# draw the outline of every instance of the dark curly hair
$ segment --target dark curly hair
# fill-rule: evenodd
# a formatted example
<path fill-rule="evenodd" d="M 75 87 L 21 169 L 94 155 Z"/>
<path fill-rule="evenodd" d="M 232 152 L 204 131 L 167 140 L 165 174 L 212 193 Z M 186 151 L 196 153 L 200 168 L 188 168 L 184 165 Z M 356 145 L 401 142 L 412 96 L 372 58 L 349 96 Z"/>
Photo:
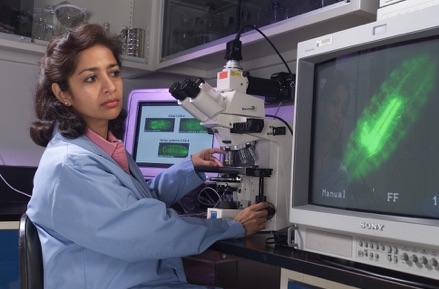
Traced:
<path fill-rule="evenodd" d="M 76 138 L 82 135 L 86 128 L 86 124 L 83 118 L 70 107 L 61 104 L 57 99 L 52 91 L 52 83 L 58 83 L 63 92 L 69 89 L 68 79 L 74 72 L 79 61 L 79 54 L 84 50 L 98 44 L 109 48 L 112 52 L 119 66 L 122 67 L 120 57 L 122 45 L 118 36 L 107 32 L 100 24 L 85 24 L 74 28 L 62 34 L 57 35 L 52 38 L 48 44 L 47 50 L 41 61 L 38 81 L 36 88 L 34 107 L 37 120 L 32 123 L 30 129 L 30 135 L 32 140 L 38 145 L 46 147 L 52 137 L 53 131 L 56 125 L 63 136 L 70 138 Z M 124 132 L 124 124 L 127 113 L 123 108 L 121 112 L 117 118 L 109 121 L 109 129 L 117 138 L 122 139 Z"/>

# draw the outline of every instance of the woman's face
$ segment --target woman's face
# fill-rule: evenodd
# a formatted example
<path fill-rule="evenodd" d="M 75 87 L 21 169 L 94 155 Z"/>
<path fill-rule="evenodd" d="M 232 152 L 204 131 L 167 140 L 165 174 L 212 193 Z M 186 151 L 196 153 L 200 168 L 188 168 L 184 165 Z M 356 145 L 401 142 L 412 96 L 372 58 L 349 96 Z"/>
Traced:
<path fill-rule="evenodd" d="M 66 96 L 68 98 L 71 105 L 78 113 L 82 115 L 88 127 L 105 138 L 108 128 L 108 121 L 116 118 L 119 114 L 122 108 L 123 92 L 123 83 L 120 74 L 120 69 L 114 56 L 111 51 L 107 47 L 100 45 L 95 45 L 81 52 L 79 56 L 79 61 L 75 70 L 68 80 L 69 85 L 69 89 Z"/>

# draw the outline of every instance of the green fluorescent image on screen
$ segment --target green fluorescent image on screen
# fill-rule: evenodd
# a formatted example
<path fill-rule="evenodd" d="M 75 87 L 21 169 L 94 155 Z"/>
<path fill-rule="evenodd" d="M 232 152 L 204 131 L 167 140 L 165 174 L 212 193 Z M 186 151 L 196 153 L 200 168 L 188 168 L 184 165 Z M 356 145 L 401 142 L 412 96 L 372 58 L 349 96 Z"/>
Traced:
<path fill-rule="evenodd" d="M 147 132 L 172 132 L 174 129 L 175 119 L 169 118 L 146 118 L 145 120 L 145 124 L 144 131 Z"/>
<path fill-rule="evenodd" d="M 199 120 L 192 118 L 184 118 L 180 119 L 180 125 L 179 132 L 182 133 L 205 133 L 207 134 L 208 132 L 207 128 L 201 125 Z"/>
<path fill-rule="evenodd" d="M 189 155 L 189 144 L 187 143 L 160 143 L 159 146 L 158 156 L 161 157 L 184 158 Z"/>
<path fill-rule="evenodd" d="M 168 167 L 189 156 L 203 149 L 210 148 L 213 146 L 213 134 L 209 134 L 208 129 L 200 124 L 200 121 L 196 119 L 189 113 L 175 102 L 149 102 L 145 101 L 139 103 L 136 127 L 135 143 L 133 156 L 136 162 L 139 166 L 146 167 L 150 166 L 157 167 Z"/>

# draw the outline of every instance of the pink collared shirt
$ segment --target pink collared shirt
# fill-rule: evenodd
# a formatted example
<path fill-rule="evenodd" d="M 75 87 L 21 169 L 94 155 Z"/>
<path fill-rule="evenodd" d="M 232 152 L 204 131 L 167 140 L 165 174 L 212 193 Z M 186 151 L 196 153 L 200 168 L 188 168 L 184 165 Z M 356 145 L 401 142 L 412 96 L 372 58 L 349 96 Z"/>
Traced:
<path fill-rule="evenodd" d="M 124 147 L 124 143 L 116 138 L 109 130 L 108 135 L 108 141 L 93 131 L 88 128 L 85 130 L 85 134 L 90 140 L 101 148 L 113 158 L 125 171 L 129 173 L 129 167 L 125 149 Z"/>

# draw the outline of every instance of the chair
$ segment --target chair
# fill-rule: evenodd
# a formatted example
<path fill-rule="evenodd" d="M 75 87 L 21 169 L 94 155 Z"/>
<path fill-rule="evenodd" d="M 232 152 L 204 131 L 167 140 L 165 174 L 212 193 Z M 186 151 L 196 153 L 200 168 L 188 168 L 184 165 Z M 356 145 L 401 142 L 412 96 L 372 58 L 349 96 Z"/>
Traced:
<path fill-rule="evenodd" d="M 19 223 L 19 269 L 20 289 L 43 289 L 43 266 L 41 245 L 37 230 L 35 226 L 24 212 Z"/>

